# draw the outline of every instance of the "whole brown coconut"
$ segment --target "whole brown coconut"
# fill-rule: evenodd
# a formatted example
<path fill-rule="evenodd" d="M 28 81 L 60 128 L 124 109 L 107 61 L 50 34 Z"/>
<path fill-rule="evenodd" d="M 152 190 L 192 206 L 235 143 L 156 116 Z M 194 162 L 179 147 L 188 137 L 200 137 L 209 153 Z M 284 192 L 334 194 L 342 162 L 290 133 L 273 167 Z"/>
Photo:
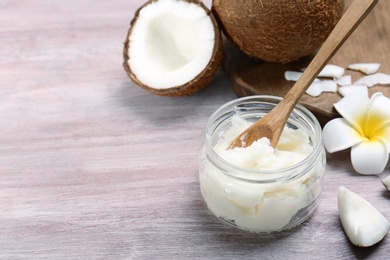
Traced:
<path fill-rule="evenodd" d="M 242 51 L 251 57 L 266 61 L 286 63 L 301 58 L 310 54 L 317 50 L 326 39 L 341 17 L 344 9 L 344 0 L 235 0 L 213 0 L 213 5 L 212 10 L 216 17 L 224 34 Z"/>

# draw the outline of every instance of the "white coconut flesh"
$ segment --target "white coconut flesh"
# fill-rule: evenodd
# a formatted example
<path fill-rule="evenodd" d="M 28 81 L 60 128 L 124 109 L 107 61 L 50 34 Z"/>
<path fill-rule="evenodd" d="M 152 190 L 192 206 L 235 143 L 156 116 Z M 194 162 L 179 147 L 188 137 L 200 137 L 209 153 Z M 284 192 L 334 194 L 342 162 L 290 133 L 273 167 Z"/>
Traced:
<path fill-rule="evenodd" d="M 174 0 L 160 0 L 145 6 L 140 12 L 129 39 L 130 42 L 128 50 L 129 56 L 128 64 L 132 71 L 139 81 L 152 88 L 159 89 L 166 89 L 183 85 L 194 79 L 197 75 L 205 69 L 212 57 L 215 39 L 215 34 L 212 21 L 204 9 L 197 4 Z"/>
<path fill-rule="evenodd" d="M 352 243 L 357 246 L 364 247 L 372 246 L 382 240 L 388 232 L 390 228 L 390 222 L 372 205 L 366 200 L 344 187 L 339 187 L 338 196 L 338 207 L 341 223 L 347 236 Z"/>

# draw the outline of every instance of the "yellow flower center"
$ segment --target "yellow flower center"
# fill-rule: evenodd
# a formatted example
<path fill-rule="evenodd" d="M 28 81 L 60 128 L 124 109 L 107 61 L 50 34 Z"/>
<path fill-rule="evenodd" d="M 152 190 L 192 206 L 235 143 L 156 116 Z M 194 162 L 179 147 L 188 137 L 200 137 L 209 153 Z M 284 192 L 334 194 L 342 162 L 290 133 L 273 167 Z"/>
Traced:
<path fill-rule="evenodd" d="M 376 137 L 379 137 L 384 135 L 385 127 L 380 127 L 383 125 L 381 124 L 385 122 L 385 119 L 383 115 L 375 114 L 370 114 L 370 116 L 365 120 L 362 128 L 363 132 L 363 136 L 370 140 L 370 141 L 376 139 Z"/>

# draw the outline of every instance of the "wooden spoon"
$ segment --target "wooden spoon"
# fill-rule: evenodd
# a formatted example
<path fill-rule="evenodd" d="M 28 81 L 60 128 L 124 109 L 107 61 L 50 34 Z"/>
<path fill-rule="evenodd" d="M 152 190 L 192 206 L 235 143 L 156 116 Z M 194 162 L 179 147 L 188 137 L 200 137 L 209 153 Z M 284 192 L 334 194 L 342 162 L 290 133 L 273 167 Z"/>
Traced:
<path fill-rule="evenodd" d="M 378 0 L 354 0 L 346 12 L 341 18 L 331 33 L 318 52 L 299 79 L 280 102 L 267 114 L 249 127 L 233 140 L 227 149 L 232 149 L 236 147 L 244 147 L 249 146 L 255 141 L 263 137 L 270 139 L 270 145 L 275 148 L 289 116 L 301 97 L 304 93 L 338 49 L 364 19 L 375 6 Z"/>

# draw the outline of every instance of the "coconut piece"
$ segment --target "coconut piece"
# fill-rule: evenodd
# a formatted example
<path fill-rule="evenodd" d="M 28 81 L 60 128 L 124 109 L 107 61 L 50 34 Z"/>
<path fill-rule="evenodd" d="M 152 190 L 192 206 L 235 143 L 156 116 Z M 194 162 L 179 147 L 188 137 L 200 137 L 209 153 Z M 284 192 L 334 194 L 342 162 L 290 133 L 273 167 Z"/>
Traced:
<path fill-rule="evenodd" d="M 360 247 L 369 247 L 381 241 L 387 234 L 390 228 L 390 222 L 373 206 L 367 201 L 351 191 L 344 187 L 339 187 L 338 194 L 338 210 L 342 226 L 348 238 L 351 242 L 353 244 Z"/>
<path fill-rule="evenodd" d="M 323 77 L 339 79 L 340 78 L 344 75 L 345 69 L 339 66 L 331 64 L 328 64 L 324 66 L 324 67 L 320 72 L 318 75 L 318 77 Z M 305 71 L 306 68 L 303 68 L 302 71 Z"/>
<path fill-rule="evenodd" d="M 376 73 L 379 69 L 381 65 L 380 63 L 353 63 L 355 64 L 350 64 L 347 69 L 359 71 L 364 73 L 367 74 L 367 75 Z"/>
<path fill-rule="evenodd" d="M 286 71 L 284 74 L 286 80 L 291 81 L 295 81 L 295 82 L 299 80 L 300 76 L 304 73 L 296 71 L 295 71 Z M 316 78 L 315 78 L 313 82 L 318 81 L 320 80 Z"/>
<path fill-rule="evenodd" d="M 338 85 L 341 86 L 351 85 L 352 83 L 352 79 L 351 75 L 345 75 L 341 77 L 336 79 L 335 80 Z"/>
<path fill-rule="evenodd" d="M 386 189 L 390 191 L 390 176 L 385 177 L 387 178 L 382 179 L 381 183 L 382 181 L 382 183 L 386 188 Z"/>
<path fill-rule="evenodd" d="M 136 12 L 127 35 L 124 47 L 124 68 L 131 80 L 144 89 L 154 94 L 166 96 L 181 96 L 193 94 L 208 84 L 212 79 L 220 66 L 222 58 L 222 43 L 221 34 L 216 21 L 212 13 L 201 1 L 185 0 L 150 0 L 140 7 Z"/>
<path fill-rule="evenodd" d="M 284 75 L 286 80 L 291 81 L 297 81 L 303 73 L 302 72 L 292 71 L 285 71 Z"/>
<path fill-rule="evenodd" d="M 337 90 L 337 85 L 335 81 L 331 80 L 317 80 L 319 81 L 314 81 L 306 91 L 307 94 L 313 97 L 316 97 L 320 95 L 321 93 L 326 92 L 336 92 Z"/>
<path fill-rule="evenodd" d="M 343 14 L 344 5 L 344 1 L 337 0 L 319 1 L 296 1 L 274 0 L 236 0 L 232 1 L 220 0 L 213 0 L 212 10 L 215 14 L 218 21 L 227 38 L 231 40 L 238 48 L 249 56 L 260 60 L 286 63 L 303 57 L 313 53 L 318 49 L 326 39 Z"/>
<path fill-rule="evenodd" d="M 354 84 L 357 85 L 365 85 L 369 87 L 380 84 L 385 85 L 386 85 L 390 84 L 390 75 L 388 74 L 380 73 L 376 73 L 374 74 L 362 77 L 356 81 L 355 82 Z"/>
<path fill-rule="evenodd" d="M 331 64 L 327 64 L 322 70 L 319 74 L 318 77 L 325 77 L 336 78 L 336 79 L 340 78 L 344 75 L 345 69 L 339 66 Z"/>
<path fill-rule="evenodd" d="M 358 92 L 364 93 L 363 94 L 368 96 L 368 87 L 365 85 L 346 85 L 338 88 L 338 93 L 344 97 L 351 94 Z"/>

